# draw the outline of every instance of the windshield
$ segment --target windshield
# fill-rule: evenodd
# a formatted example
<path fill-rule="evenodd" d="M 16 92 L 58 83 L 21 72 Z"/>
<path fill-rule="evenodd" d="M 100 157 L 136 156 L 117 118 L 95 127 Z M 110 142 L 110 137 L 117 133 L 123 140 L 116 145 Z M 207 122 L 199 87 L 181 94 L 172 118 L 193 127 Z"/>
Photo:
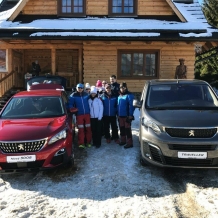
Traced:
<path fill-rule="evenodd" d="M 42 96 L 38 97 L 36 96 L 32 96 L 30 97 L 18 97 L 12 98 L 4 110 L 1 116 L 2 119 L 16 119 L 37 118 L 43 118 L 56 117 L 64 115 L 64 110 L 62 102 L 60 97 Z"/>
<path fill-rule="evenodd" d="M 198 109 L 205 108 L 213 108 L 213 109 L 218 107 L 218 103 L 217 98 L 209 86 L 205 84 L 170 84 L 171 85 L 168 84 L 164 85 L 154 85 L 149 88 L 145 107 L 148 108 L 172 109 L 179 108 L 193 109 L 200 108 Z"/>

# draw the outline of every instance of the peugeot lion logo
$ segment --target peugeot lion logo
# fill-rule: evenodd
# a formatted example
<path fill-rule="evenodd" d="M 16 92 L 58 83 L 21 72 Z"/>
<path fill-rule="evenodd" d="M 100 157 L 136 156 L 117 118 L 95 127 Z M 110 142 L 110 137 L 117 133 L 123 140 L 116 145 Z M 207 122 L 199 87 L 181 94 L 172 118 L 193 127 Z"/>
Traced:
<path fill-rule="evenodd" d="M 24 150 L 24 145 L 23 144 L 19 144 L 18 147 L 19 150 Z"/>
<path fill-rule="evenodd" d="M 190 130 L 189 133 L 190 138 L 192 136 L 196 136 L 194 134 L 194 130 Z"/>

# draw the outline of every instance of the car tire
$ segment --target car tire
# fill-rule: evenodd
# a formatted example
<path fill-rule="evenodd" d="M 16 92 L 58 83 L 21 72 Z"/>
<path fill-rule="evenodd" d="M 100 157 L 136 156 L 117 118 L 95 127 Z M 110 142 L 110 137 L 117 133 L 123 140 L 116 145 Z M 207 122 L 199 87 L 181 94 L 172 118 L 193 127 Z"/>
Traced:
<path fill-rule="evenodd" d="M 74 155 L 71 155 L 68 160 L 66 164 L 65 163 L 65 167 L 70 168 L 74 166 Z"/>
<path fill-rule="evenodd" d="M 148 166 L 148 164 L 142 157 L 141 155 L 140 160 L 140 162 L 141 166 L 145 166 L 143 167 Z"/>

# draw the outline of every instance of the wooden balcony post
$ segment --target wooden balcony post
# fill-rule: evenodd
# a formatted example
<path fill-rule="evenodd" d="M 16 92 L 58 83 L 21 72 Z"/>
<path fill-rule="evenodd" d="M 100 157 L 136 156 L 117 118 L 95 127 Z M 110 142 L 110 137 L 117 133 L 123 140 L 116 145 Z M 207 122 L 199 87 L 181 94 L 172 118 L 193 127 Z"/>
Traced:
<path fill-rule="evenodd" d="M 52 75 L 54 75 L 56 74 L 56 50 L 57 49 L 53 48 L 51 50 L 51 67 L 52 73 L 51 71 Z"/>
<path fill-rule="evenodd" d="M 8 73 L 12 72 L 12 49 L 6 49 L 6 66 Z"/>

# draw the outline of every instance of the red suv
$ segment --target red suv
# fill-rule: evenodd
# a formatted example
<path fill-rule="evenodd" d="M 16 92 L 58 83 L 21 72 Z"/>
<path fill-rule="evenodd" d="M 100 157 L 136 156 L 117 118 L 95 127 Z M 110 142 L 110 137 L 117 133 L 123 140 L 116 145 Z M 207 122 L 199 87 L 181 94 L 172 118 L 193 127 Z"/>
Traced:
<path fill-rule="evenodd" d="M 60 165 L 70 163 L 72 164 L 74 160 L 73 149 L 72 114 L 67 109 L 68 99 L 65 91 L 58 89 L 47 89 L 42 87 L 38 90 L 24 91 L 16 94 L 10 99 L 0 113 L 0 172 L 4 172 L 29 171 L 37 169 L 48 169 L 56 167 Z"/>

